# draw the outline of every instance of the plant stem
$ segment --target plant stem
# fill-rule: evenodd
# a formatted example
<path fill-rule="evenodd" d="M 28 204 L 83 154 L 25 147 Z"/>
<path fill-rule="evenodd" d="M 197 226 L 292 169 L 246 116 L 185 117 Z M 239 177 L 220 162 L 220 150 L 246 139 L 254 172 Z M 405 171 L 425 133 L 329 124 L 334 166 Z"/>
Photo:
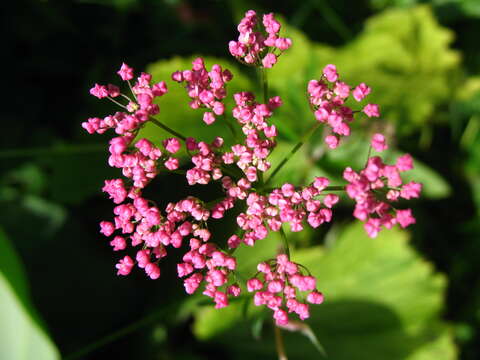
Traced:
<path fill-rule="evenodd" d="M 328 186 L 322 190 L 322 192 L 337 191 L 345 191 L 345 185 L 335 185 L 333 186 Z M 276 188 L 261 188 L 262 192 L 267 193 L 268 193 L 274 190 Z M 295 190 L 300 190 L 303 188 L 301 187 L 295 187 Z"/>
<path fill-rule="evenodd" d="M 144 327 L 152 323 L 156 320 L 161 317 L 165 317 L 166 313 L 167 314 L 177 310 L 178 304 L 171 304 L 165 306 L 158 310 L 151 313 L 143 318 L 112 333 L 88 345 L 73 353 L 62 358 L 65 360 L 71 360 L 83 358 L 88 354 L 100 348 Z"/>
<path fill-rule="evenodd" d="M 272 173 L 265 183 L 265 185 L 269 184 L 274 177 L 289 160 L 304 144 L 321 124 L 321 123 L 317 121 L 304 135 L 300 140 L 285 157 L 276 167 L 273 171 Z"/>
<path fill-rule="evenodd" d="M 339 185 L 335 186 L 328 186 L 322 191 L 345 191 L 345 186 L 343 185 Z"/>
<path fill-rule="evenodd" d="M 260 71 L 261 82 L 263 95 L 264 104 L 267 104 L 268 102 L 268 83 L 267 70 L 263 67 L 261 67 L 259 71 Z"/>
<path fill-rule="evenodd" d="M 285 249 L 285 252 L 289 259 L 290 259 L 290 252 L 288 239 L 284 231 L 282 226 L 281 225 L 279 231 L 282 237 Z"/>
<path fill-rule="evenodd" d="M 222 116 L 223 120 L 226 124 L 228 128 L 229 128 L 232 134 L 234 139 L 237 140 L 237 134 L 235 129 L 231 122 L 226 118 L 225 111 Z"/>
<path fill-rule="evenodd" d="M 285 350 L 283 339 L 280 328 L 278 326 L 274 325 L 275 337 L 276 348 L 279 360 L 288 360 Z"/>
<path fill-rule="evenodd" d="M 62 145 L 47 147 L 26 148 L 8 149 L 0 151 L 0 158 L 10 158 L 27 157 L 50 156 L 59 156 L 90 153 L 102 152 L 105 150 L 105 146 L 102 144 L 74 144 L 70 145 Z"/>
<path fill-rule="evenodd" d="M 114 99 L 112 97 L 108 96 L 107 98 L 114 103 L 119 106 L 125 109 L 127 109 L 127 107 Z"/>
<path fill-rule="evenodd" d="M 172 129 L 158 120 L 150 116 L 149 119 L 150 121 L 164 130 L 173 135 L 183 140 L 184 142 L 186 139 L 186 137 Z"/>

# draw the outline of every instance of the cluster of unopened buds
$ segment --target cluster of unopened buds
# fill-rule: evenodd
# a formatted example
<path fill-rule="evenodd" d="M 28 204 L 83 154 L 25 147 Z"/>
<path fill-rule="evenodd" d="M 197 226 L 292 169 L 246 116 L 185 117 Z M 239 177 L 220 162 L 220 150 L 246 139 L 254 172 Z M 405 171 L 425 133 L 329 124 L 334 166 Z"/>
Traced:
<path fill-rule="evenodd" d="M 355 203 L 354 216 L 365 223 L 365 231 L 374 238 L 382 228 L 390 228 L 396 224 L 405 227 L 415 222 L 410 209 L 399 210 L 390 205 L 398 200 L 420 197 L 421 184 L 413 182 L 403 184 L 399 173 L 413 168 L 412 159 L 408 154 L 400 157 L 394 165 L 385 165 L 379 156 L 369 157 L 364 170 L 355 171 L 349 167 L 342 173 L 347 185 L 332 185 L 326 177 L 315 177 L 306 185 L 283 184 L 270 187 L 271 180 L 305 141 L 305 136 L 279 164 L 271 164 L 269 156 L 276 148 L 277 128 L 274 123 L 274 111 L 283 104 L 279 96 L 269 97 L 264 93 L 264 103 L 258 102 L 254 94 L 245 91 L 233 94 L 234 106 L 229 113 L 223 100 L 228 96 L 226 85 L 234 75 L 215 64 L 208 72 L 202 59 L 197 57 L 191 70 L 180 70 L 172 73 L 172 80 L 184 84 L 191 101 L 190 108 L 204 108 L 203 121 L 209 125 L 220 115 L 242 130 L 241 141 L 226 145 L 224 138 L 217 137 L 211 143 L 185 136 L 164 124 L 158 115 L 161 109 L 153 100 L 168 93 L 165 81 L 153 84 L 151 75 L 142 72 L 135 80 L 134 70 L 124 63 L 118 72 L 122 80 L 128 83 L 131 94 L 126 96 L 116 85 L 95 85 L 89 92 L 99 98 L 108 98 L 124 110 L 102 118 L 91 118 L 81 125 L 90 133 L 103 133 L 110 128 L 118 135 L 110 140 L 108 165 L 121 169 L 124 178 L 106 180 L 103 189 L 115 203 L 113 221 L 100 222 L 101 233 L 112 238 L 110 243 L 114 251 L 128 251 L 131 255 L 125 255 L 116 265 L 118 275 L 128 275 L 136 265 L 152 279 L 160 278 L 160 263 L 171 249 L 184 249 L 182 260 L 177 266 L 178 277 L 182 278 L 186 292 L 191 295 L 201 287 L 204 295 L 212 298 L 216 308 L 227 307 L 230 298 L 254 291 L 254 305 L 270 307 L 277 325 L 288 325 L 288 313 L 295 313 L 303 320 L 309 317 L 309 304 L 321 304 L 324 296 L 317 289 L 316 279 L 301 265 L 290 260 L 288 240 L 283 229 L 285 224 L 292 232 L 302 231 L 305 226 L 318 227 L 333 220 L 333 208 L 341 198 L 331 192 L 344 191 Z M 379 117 L 379 107 L 374 104 L 366 104 L 362 110 L 354 110 L 344 104 L 350 95 L 359 103 L 372 91 L 364 82 L 354 88 L 341 81 L 334 65 L 324 66 L 322 77 L 308 82 L 308 100 L 312 110 L 312 126 L 309 136 L 321 125 L 327 126 L 328 132 L 325 141 L 331 150 L 339 146 L 340 136 L 349 137 L 355 114 L 363 112 L 369 117 Z M 230 53 L 242 62 L 256 66 L 265 71 L 276 63 L 278 55 L 292 45 L 291 39 L 279 37 L 280 25 L 271 14 L 264 15 L 261 28 L 256 13 L 250 9 L 238 27 L 239 39 L 229 43 Z M 169 172 L 184 175 L 186 184 L 195 186 L 218 182 L 223 193 L 220 199 L 207 203 L 198 198 L 191 196 L 169 203 L 164 210 L 142 195 L 143 189 L 160 174 Z M 257 265 L 258 272 L 244 284 L 238 282 L 235 249 L 241 246 L 255 246 L 256 241 L 266 241 L 270 232 L 279 232 L 284 240 L 283 250 Z M 209 222 L 224 218 L 229 210 L 238 206 L 236 221 L 239 230 L 227 236 L 223 242 L 215 241 L 208 227 Z M 148 122 L 158 125 L 173 136 L 157 144 L 138 136 L 140 130 Z M 379 152 L 387 148 L 385 137 L 377 133 L 372 136 L 371 147 Z"/>

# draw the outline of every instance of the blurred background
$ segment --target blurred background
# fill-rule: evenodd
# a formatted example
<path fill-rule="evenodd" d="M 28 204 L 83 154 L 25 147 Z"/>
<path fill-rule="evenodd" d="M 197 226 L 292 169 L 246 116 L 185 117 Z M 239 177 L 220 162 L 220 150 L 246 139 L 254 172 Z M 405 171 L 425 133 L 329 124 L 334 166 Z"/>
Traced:
<path fill-rule="evenodd" d="M 162 268 L 162 278 L 153 282 L 137 271 L 125 278 L 116 277 L 114 265 L 122 255 L 114 253 L 98 227 L 99 220 L 111 220 L 113 204 L 100 190 L 104 180 L 120 176 L 106 164 L 109 134 L 89 136 L 79 125 L 89 117 L 105 116 L 118 109 L 89 95 L 93 83 L 121 83 L 116 73 L 123 60 L 138 71 L 151 71 L 156 81 L 167 80 L 171 92 L 160 101 L 162 119 L 174 128 L 207 140 L 226 131 L 219 125 L 201 126 L 201 113 L 189 110 L 183 88 L 168 79 L 172 71 L 190 68 L 193 55 L 207 56 L 207 64 L 220 63 L 235 74 L 229 92 L 259 89 L 257 75 L 234 61 L 228 54 L 227 41 L 237 38 L 236 25 L 247 9 L 280 14 L 283 21 L 282 35 L 292 38 L 294 44 L 269 74 L 272 95 L 280 95 L 285 102 L 274 118 L 281 134 L 274 161 L 290 148 L 314 120 L 305 98 L 305 82 L 318 77 L 327 63 L 335 63 L 343 80 L 354 85 L 364 81 L 373 88 L 369 101 L 379 103 L 383 114 L 380 121 L 359 121 L 349 142 L 331 153 L 325 153 L 320 134 L 298 154 L 276 181 L 308 182 L 314 175 L 326 175 L 341 185 L 340 171 L 347 165 L 360 169 L 366 158 L 365 138 L 375 130 L 388 133 L 391 147 L 386 157 L 391 161 L 406 151 L 414 156 L 416 168 L 409 177 L 424 183 L 424 196 L 411 204 L 418 222 L 407 231 L 385 231 L 376 240 L 368 239 L 351 215 L 351 202 L 338 208 L 333 224 L 291 236 L 295 243 L 294 259 L 309 266 L 327 300 L 312 311 L 312 317 L 296 332 L 283 332 L 290 359 L 322 359 L 318 347 L 323 346 L 330 359 L 426 359 L 479 359 L 480 253 L 480 0 L 308 0 L 300 1 L 128 0 L 26 1 L 2 2 L 3 56 L 7 61 L 2 74 L 10 91 L 2 108 L 4 129 L 0 133 L 0 359 L 104 359 L 111 356 L 120 359 L 240 359 L 249 358 L 276 359 L 271 315 L 253 308 L 243 299 L 218 312 L 200 297 L 187 297 L 174 269 L 180 253 L 172 252 Z M 162 206 L 191 192 L 213 199 L 216 188 L 189 189 L 176 177 L 160 177 L 150 186 L 147 195 Z M 278 240 L 273 236 L 254 248 L 238 250 L 243 276 L 253 276 L 253 264 L 274 255 Z M 147 126 L 141 134 L 159 140 L 166 135 Z M 232 231 L 231 222 L 213 229 L 224 236 Z"/>

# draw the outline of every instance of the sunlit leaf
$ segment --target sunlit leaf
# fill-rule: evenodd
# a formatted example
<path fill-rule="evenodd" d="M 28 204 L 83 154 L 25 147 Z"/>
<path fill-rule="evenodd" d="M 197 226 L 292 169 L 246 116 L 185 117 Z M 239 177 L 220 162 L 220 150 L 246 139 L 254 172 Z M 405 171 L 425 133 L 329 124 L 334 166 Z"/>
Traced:
<path fill-rule="evenodd" d="M 456 359 L 456 352 L 448 327 L 439 319 L 443 308 L 443 295 L 445 288 L 445 277 L 435 274 L 431 265 L 420 258 L 408 244 L 408 232 L 396 229 L 382 232 L 377 239 L 371 239 L 366 236 L 361 225 L 357 223 L 346 228 L 335 241 L 330 241 L 327 251 L 319 247 L 295 251 L 292 255 L 293 260 L 306 266 L 318 279 L 317 286 L 326 296 L 325 304 L 311 307 L 311 317 L 307 322 L 331 359 L 368 359 L 379 360 L 388 359 L 438 359 L 438 354 L 442 354 L 442 359 Z M 218 344 L 225 344 L 225 351 L 230 351 L 233 358 L 242 358 L 246 356 L 265 359 L 276 359 L 276 353 L 272 331 L 265 332 L 260 341 L 254 341 L 248 334 L 248 328 L 245 322 L 238 318 L 236 326 L 230 325 L 223 335 L 218 334 L 212 339 Z M 319 357 L 317 350 L 300 332 L 283 333 L 288 355 L 292 358 L 315 359 Z"/>
<path fill-rule="evenodd" d="M 163 60 L 150 65 L 146 70 L 153 75 L 153 82 L 166 81 L 168 88 L 168 93 L 159 99 L 160 113 L 157 118 L 168 126 L 186 136 L 194 137 L 200 140 L 210 142 L 217 136 L 222 136 L 231 142 L 232 136 L 230 131 L 223 121 L 222 117 L 218 117 L 215 123 L 209 126 L 204 123 L 202 119 L 205 109 L 192 110 L 188 104 L 190 100 L 183 85 L 173 81 L 171 78 L 172 73 L 178 70 L 183 70 L 192 69 L 192 62 L 196 57 L 191 56 L 187 58 L 175 57 L 170 60 Z M 208 71 L 213 64 L 220 64 L 223 69 L 228 69 L 233 73 L 234 77 L 227 85 L 227 89 L 226 108 L 230 109 L 233 102 L 232 95 L 237 92 L 251 90 L 249 80 L 238 69 L 236 65 L 223 59 L 208 57 L 203 57 Z M 153 124 L 150 123 L 140 132 L 139 137 L 146 137 L 153 140 L 158 144 L 165 138 L 172 136 Z M 227 121 L 234 121 L 230 112 L 226 112 Z"/>
<path fill-rule="evenodd" d="M 405 9 L 398 8 L 390 9 L 372 17 L 367 21 L 364 31 L 355 39 L 343 47 L 335 48 L 310 42 L 302 37 L 297 47 L 293 46 L 291 51 L 287 51 L 271 71 L 272 86 L 288 100 L 304 105 L 289 105 L 281 110 L 286 122 L 294 116 L 295 121 L 305 122 L 305 116 L 314 121 L 308 113 L 305 99 L 301 102 L 308 80 L 320 77 L 323 67 L 329 63 L 336 64 L 342 79 L 353 86 L 365 81 L 373 90 L 367 101 L 380 104 L 383 120 L 394 122 L 399 130 L 405 134 L 417 129 L 426 122 L 436 120 L 431 118 L 436 106 L 451 97 L 452 75 L 459 63 L 459 54 L 450 48 L 454 33 L 438 24 L 428 6 L 419 6 Z M 293 32 L 298 37 L 297 31 L 290 28 L 285 32 Z M 292 62 L 296 66 L 289 66 Z"/>
<path fill-rule="evenodd" d="M 0 297 L 2 300 L 0 304 L 0 357 L 6 359 L 12 360 L 21 359 L 31 359 L 52 360 L 61 358 L 55 346 L 49 338 L 43 327 L 39 317 L 30 301 L 25 274 L 15 252 L 9 243 L 7 237 L 0 228 Z"/>

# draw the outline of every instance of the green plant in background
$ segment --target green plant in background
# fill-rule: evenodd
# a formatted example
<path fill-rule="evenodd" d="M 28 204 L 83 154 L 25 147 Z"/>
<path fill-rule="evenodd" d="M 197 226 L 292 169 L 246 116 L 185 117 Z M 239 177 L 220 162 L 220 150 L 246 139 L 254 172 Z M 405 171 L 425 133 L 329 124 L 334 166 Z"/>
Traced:
<path fill-rule="evenodd" d="M 1 300 L 0 313 L 0 353 L 3 359 L 17 359 L 34 358 L 44 360 L 51 360 L 60 358 L 58 351 L 48 336 L 43 323 L 31 302 L 27 280 L 22 266 L 6 235 L 0 227 L 0 296 Z"/>
<path fill-rule="evenodd" d="M 341 81 L 334 65 L 326 65 L 319 74 L 315 57 L 307 57 L 309 42 L 299 34 L 300 46 L 291 56 L 283 52 L 292 45 L 291 39 L 279 37 L 280 24 L 269 14 L 262 17 L 266 32 L 257 32 L 259 22 L 254 11 L 248 11 L 239 26 L 239 42 L 230 41 L 229 50 L 240 62 L 259 68 L 264 104 L 256 102 L 254 94 L 242 91 L 249 81 L 241 77 L 237 80 L 232 113 L 243 131 L 237 132 L 225 110 L 231 104 L 226 99 L 225 85 L 232 80 L 231 71 L 215 63 L 208 72 L 203 58 L 194 58 L 192 70 L 177 71 L 189 62 L 178 58 L 150 66 L 152 74 L 142 73 L 133 86 L 129 81 L 134 78 L 133 69 L 124 64 L 117 73 L 128 82 L 133 98 L 121 93 L 117 86 L 96 84 L 89 92 L 99 98 L 107 98 L 127 110 L 104 118 L 91 118 L 81 125 L 90 133 L 101 133 L 113 128 L 118 135 L 110 141 L 109 165 L 122 169 L 127 179 L 106 180 L 104 189 L 115 202 L 115 224 L 107 221 L 100 222 L 101 233 L 107 236 L 122 228 L 122 236 L 116 235 L 110 243 L 115 251 L 127 249 L 127 238 L 133 246 L 144 244 L 133 259 L 127 255 L 116 265 L 119 275 L 128 275 L 135 265 L 144 269 L 151 279 L 160 278 L 159 261 L 167 255 L 166 246 L 181 247 L 184 236 L 190 236 L 190 249 L 177 266 L 179 277 L 184 277 L 185 290 L 191 295 L 206 280 L 203 294 L 212 298 L 218 312 L 208 308 L 192 309 L 195 317 L 194 332 L 200 339 L 206 339 L 230 329 L 241 317 L 255 317 L 256 337 L 265 317 L 263 310 L 249 310 L 252 291 L 255 305 L 265 305 L 273 311 L 276 348 L 279 358 L 286 358 L 284 343 L 280 328 L 303 333 L 321 352 L 325 351 L 314 333 L 323 330 L 324 339 L 342 337 L 329 331 L 328 321 L 316 323 L 317 312 L 310 314 L 309 307 L 297 291 L 311 291 L 306 299 L 313 304 L 323 303 L 323 295 L 317 291 L 314 276 L 331 277 L 333 294 L 331 324 L 335 333 L 335 317 L 348 317 L 357 312 L 375 313 L 374 334 L 365 353 L 370 356 L 392 354 L 394 358 L 429 356 L 430 351 L 443 351 L 451 359 L 455 353 L 445 327 L 439 320 L 431 321 L 439 312 L 438 296 L 442 289 L 441 283 L 420 267 L 412 267 L 412 280 L 424 276 L 433 287 L 431 293 L 420 286 L 421 300 L 435 299 L 433 304 L 418 303 L 421 315 L 401 312 L 404 301 L 409 307 L 414 304 L 407 300 L 377 296 L 387 292 L 379 282 L 364 280 L 377 276 L 387 283 L 388 267 L 375 268 L 377 250 L 392 269 L 392 280 L 410 260 L 402 236 L 392 232 L 393 241 L 399 241 L 399 258 L 377 249 L 378 243 L 356 245 L 359 241 L 354 230 L 329 249 L 323 262 L 323 250 L 316 248 L 290 253 L 292 235 L 285 234 L 281 223 L 289 223 L 292 234 L 301 231 L 308 212 L 308 223 L 314 228 L 331 219 L 331 208 L 340 198 L 322 191 L 345 191 L 356 203 L 354 216 L 365 222 L 364 229 L 371 238 L 376 237 L 382 225 L 389 229 L 397 223 L 403 228 L 415 222 L 409 210 L 390 208 L 389 200 L 418 198 L 421 185 L 413 181 L 403 186 L 398 172 L 412 169 L 410 155 L 400 156 L 394 166 L 386 166 L 380 157 L 369 156 L 372 148 L 379 153 L 387 149 L 384 136 L 378 133 L 373 136 L 368 154 L 360 156 L 343 155 L 330 157 L 321 168 L 322 156 L 312 162 L 317 164 L 312 173 L 301 169 L 297 187 L 276 175 L 282 171 L 323 122 L 325 142 L 330 149 L 337 149 L 341 137 L 350 135 L 349 124 L 360 110 L 352 111 L 347 102 L 351 90 L 358 103 L 372 91 L 363 83 L 353 89 Z M 191 196 L 167 205 L 164 216 L 155 203 L 142 198 L 142 191 L 159 172 L 185 175 L 189 185 L 202 184 L 221 179 L 224 195 L 210 202 Z M 166 94 L 173 84 L 163 81 L 171 75 L 172 81 L 184 83 L 193 109 L 203 108 L 203 122 L 212 126 L 203 134 L 197 131 L 198 115 L 188 114 L 180 105 L 186 97 L 178 90 L 157 104 L 153 100 Z M 239 202 L 240 208 L 235 216 L 239 229 L 225 242 L 225 235 L 219 237 L 206 225 L 209 218 L 220 219 Z M 425 167 L 419 171 L 431 186 L 430 196 L 445 196 L 449 187 Z M 329 173 L 344 169 L 343 176 L 348 185 L 329 186 L 328 178 L 316 176 L 310 185 L 304 181 L 323 167 Z M 269 97 L 272 90 L 286 93 L 287 108 L 281 121 L 265 122 L 283 102 L 279 96 Z M 268 157 L 276 146 L 277 129 L 285 130 L 285 153 L 276 152 L 279 159 Z M 353 268 L 356 272 L 342 292 L 339 272 Z M 315 331 L 308 325 L 288 319 L 287 310 L 298 314 L 302 321 L 312 316 Z M 366 104 L 361 111 L 371 119 L 379 116 L 378 105 Z M 347 250 L 353 260 L 361 258 L 363 262 L 353 265 L 334 256 Z M 349 358 L 351 354 L 335 344 L 329 344 L 337 358 Z M 306 93 L 308 112 L 298 112 L 291 108 L 303 104 L 298 95 Z M 306 90 L 299 87 L 307 70 L 315 73 Z M 371 322 L 360 318 L 353 328 L 364 331 Z M 358 146 L 370 145 L 362 141 L 348 143 L 359 155 Z M 357 173 L 350 167 L 363 168 L 359 160 L 366 159 L 365 169 Z M 304 129 L 313 116 L 318 120 L 308 130 Z M 393 344 L 380 342 L 375 336 L 387 337 Z M 286 65 L 273 67 L 281 56 Z M 255 247 L 254 253 L 246 249 L 242 243 Z M 369 254 L 373 258 L 355 252 L 356 248 Z M 185 158 L 190 158 L 195 167 L 190 168 Z M 291 126 L 294 112 L 299 121 Z M 364 136 L 370 137 L 371 127 L 367 127 Z M 252 265 L 259 270 L 252 278 Z M 368 118 L 362 118 L 360 126 L 368 123 Z M 219 126 L 231 131 L 225 135 Z M 122 203 L 128 198 L 134 199 L 132 203 Z M 299 129 L 306 134 L 298 139 Z M 409 276 L 402 279 L 409 285 Z M 320 48 L 312 52 L 321 54 Z M 162 118 L 155 117 L 161 111 Z M 379 336 L 377 324 L 382 330 Z"/>
<path fill-rule="evenodd" d="M 453 31 L 439 25 L 431 10 L 454 9 L 451 16 L 475 16 L 474 1 L 430 1 L 433 7 L 415 6 L 418 1 L 371 1 L 371 5 L 385 10 L 371 17 L 364 30 L 341 46 L 330 46 L 310 39 L 296 28 L 285 26 L 285 32 L 294 39 L 294 45 L 269 72 L 269 96 L 281 95 L 284 103 L 275 113 L 274 122 L 279 132 L 276 149 L 268 159 L 278 165 L 307 130 L 314 118 L 306 100 L 305 83 L 310 79 L 320 77 L 323 66 L 328 63 L 336 63 L 344 81 L 351 83 L 366 81 L 372 86 L 371 100 L 381 104 L 382 116 L 378 121 L 357 119 L 351 126 L 358 137 L 345 138 L 341 147 L 332 152 L 324 149 L 323 138 L 328 134 L 317 131 L 309 143 L 300 148 L 272 181 L 271 186 L 275 187 L 287 182 L 306 186 L 313 177 L 329 177 L 335 185 L 344 181 L 338 175 L 347 165 L 361 170 L 368 155 L 368 140 L 373 133 L 385 132 L 391 140 L 389 149 L 381 155 L 390 164 L 407 148 L 425 161 L 414 159 L 415 167 L 404 179 L 422 182 L 424 198 L 416 203 L 420 213 L 471 190 L 475 203 L 479 204 L 478 80 L 474 77 L 465 79 L 459 50 L 452 50 Z M 455 318 L 451 311 L 461 311 L 465 323 L 462 334 L 444 321 L 447 280 L 417 253 L 419 228 L 426 232 L 439 225 L 421 214 L 422 224 L 414 229 L 413 246 L 408 231 L 390 231 L 373 240 L 363 235 L 361 227 L 345 221 L 349 198 L 341 195 L 337 224 L 317 230 L 306 229 L 301 233 L 285 232 L 289 240 L 292 261 L 306 265 L 326 295 L 326 302 L 312 311 L 306 322 L 293 321 L 285 330 L 284 344 L 291 358 L 317 358 L 325 351 L 330 359 L 455 359 L 458 355 L 452 338 L 466 342 L 476 334 L 470 323 L 474 309 L 452 310 L 452 299 L 449 305 L 449 319 Z M 216 309 L 197 295 L 186 300 L 164 277 L 161 291 L 149 297 L 148 304 L 155 310 L 144 309 L 145 318 L 68 356 L 69 359 L 89 357 L 88 353 L 105 344 L 154 323 L 155 327 L 145 332 L 140 351 L 162 358 L 199 359 L 212 356 L 201 352 L 210 348 L 232 358 L 254 357 L 275 358 L 275 332 L 270 313 L 250 304 L 251 298 L 241 295 L 223 309 Z M 72 224 L 71 217 L 92 205 L 93 196 L 102 179 L 119 175 L 103 169 L 104 155 L 99 152 L 100 145 L 73 146 L 57 141 L 51 149 L 42 149 L 30 160 L 16 164 L 0 177 L 0 198 L 2 221 L 12 238 L 25 239 L 32 230 L 17 218 L 28 219 L 40 231 L 39 238 L 20 249 L 20 255 L 26 249 L 39 250 L 53 238 L 66 244 Z M 186 69 L 197 56 L 177 57 L 159 61 L 146 68 L 157 81 L 166 80 L 170 92 L 160 100 L 161 120 L 169 127 L 210 142 L 219 135 L 228 143 L 235 142 L 235 136 L 219 119 L 208 127 L 198 125 L 201 113 L 190 110 L 185 104 L 189 100 L 183 88 L 170 79 L 171 72 Z M 38 340 L 38 353 L 53 359 L 59 356 L 37 316 L 28 315 L 30 308 L 15 293 L 15 282 L 26 283 L 8 275 L 9 264 L 2 264 L 0 269 L 4 278 L 15 279 L 1 286 L 1 297 L 6 299 L 0 320 L 0 331 L 7 334 L 17 322 Z M 443 176 L 450 170 L 424 160 L 431 158 L 416 148 L 417 144 L 433 153 L 439 148 L 439 132 L 448 124 L 461 149 L 450 149 L 459 160 L 455 167 L 467 183 L 449 185 Z M 243 246 L 235 252 L 239 265 L 237 271 L 239 279 L 245 281 L 253 275 L 251 269 L 259 262 L 277 252 L 284 240 L 274 233 L 255 245 L 254 252 Z M 459 240 L 454 270 L 439 267 L 448 275 L 451 290 L 460 287 L 459 275 L 469 271 L 468 259 L 474 262 L 477 226 L 474 218 L 462 228 L 472 241 L 467 256 Z M 204 57 L 208 69 L 214 64 L 230 69 L 235 75 L 229 86 L 229 95 L 249 88 L 261 91 L 254 73 L 221 58 Z M 81 251 L 72 243 L 72 253 L 64 246 L 65 253 L 87 256 L 92 264 L 90 278 L 104 273 L 102 286 L 108 287 L 110 258 L 100 250 L 96 255 Z M 187 191 L 179 185 L 180 175 L 171 180 L 161 174 L 153 191 L 162 191 L 170 200 Z M 66 347 L 57 323 L 56 335 L 52 332 L 59 348 L 65 353 L 109 330 L 108 324 L 97 335 L 78 337 Z M 148 122 L 138 134 L 159 145 L 167 134 L 163 130 Z M 184 336 L 191 321 L 191 330 L 201 346 L 189 350 L 175 343 L 174 336 Z M 128 309 L 140 309 L 134 301 L 130 308 L 118 301 L 118 309 L 111 308 L 111 329 L 130 320 L 113 316 Z M 144 3 L 136 0 L 114 2 L 124 15 L 137 12 Z M 218 189 L 207 187 L 194 195 L 210 200 L 218 199 Z M 7 338 L 10 359 L 22 353 L 22 344 Z M 212 233 L 231 234 L 235 224 L 228 223 L 212 227 Z M 456 297 L 458 302 L 478 303 L 478 293 L 472 284 L 472 295 Z M 177 155 L 182 165 L 189 153 L 182 148 Z M 71 240 L 92 236 L 82 229 Z M 230 96 L 225 101 L 226 109 L 235 106 Z M 423 239 L 435 249 L 437 239 Z M 136 293 L 139 283 L 127 279 Z M 96 256 L 105 266 L 94 266 Z M 99 248 L 96 239 L 90 249 Z M 81 175 L 88 171 L 92 174 L 87 178 Z M 152 285 L 140 283 L 146 289 Z M 456 38 L 464 36 L 457 31 Z M 103 204 L 95 211 L 101 212 Z"/>
<path fill-rule="evenodd" d="M 407 9 L 390 9 L 371 18 L 367 21 L 363 32 L 345 46 L 337 48 L 311 42 L 303 35 L 295 31 L 295 36 L 301 39 L 296 45 L 272 71 L 272 86 L 279 91 L 285 91 L 294 98 L 282 111 L 286 118 L 296 114 L 308 115 L 301 99 L 302 82 L 319 75 L 318 62 L 335 62 L 344 74 L 346 81 L 356 83 L 366 76 L 372 77 L 371 85 L 375 90 L 371 96 L 375 102 L 382 104 L 382 124 L 376 124 L 382 127 L 394 125 L 397 135 L 406 135 L 418 130 L 426 129 L 428 135 L 429 124 L 442 119 L 432 118 L 436 107 L 451 98 L 455 88 L 455 75 L 458 70 L 459 54 L 448 47 L 454 38 L 452 32 L 437 23 L 429 7 L 423 6 Z"/>

